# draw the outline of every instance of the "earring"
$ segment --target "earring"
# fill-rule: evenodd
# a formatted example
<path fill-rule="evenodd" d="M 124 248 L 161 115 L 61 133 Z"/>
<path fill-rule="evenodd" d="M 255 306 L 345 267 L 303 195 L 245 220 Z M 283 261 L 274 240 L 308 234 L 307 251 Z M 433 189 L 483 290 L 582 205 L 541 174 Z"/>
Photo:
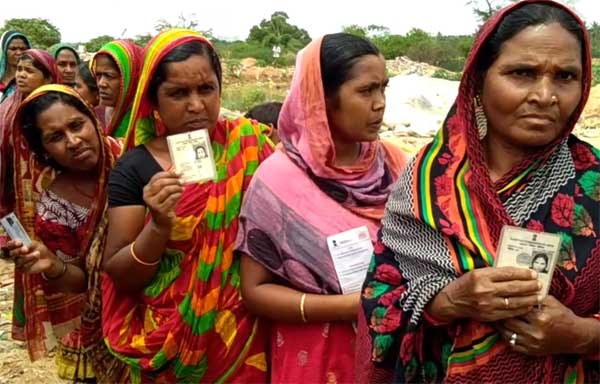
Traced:
<path fill-rule="evenodd" d="M 479 139 L 482 140 L 487 134 L 488 127 L 487 124 L 487 118 L 483 109 L 482 103 L 479 94 L 474 99 L 474 105 L 475 121 L 478 131 L 479 135 Z"/>
<path fill-rule="evenodd" d="M 157 110 L 154 110 L 153 112 L 153 116 L 154 120 L 159 121 L 161 121 L 161 119 L 160 115 Z"/>

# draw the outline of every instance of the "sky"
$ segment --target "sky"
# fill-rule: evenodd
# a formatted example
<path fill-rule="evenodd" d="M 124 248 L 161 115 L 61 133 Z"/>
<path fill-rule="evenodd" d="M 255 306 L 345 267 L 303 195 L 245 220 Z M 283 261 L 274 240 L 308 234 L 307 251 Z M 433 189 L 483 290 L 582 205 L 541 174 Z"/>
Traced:
<path fill-rule="evenodd" d="M 155 32 L 154 27 L 159 19 L 164 19 L 174 24 L 180 14 L 197 19 L 201 30 L 211 29 L 216 37 L 227 39 L 245 39 L 251 27 L 277 11 L 285 11 L 290 18 L 289 22 L 307 30 L 312 37 L 340 31 L 345 25 L 382 25 L 388 27 L 392 33 L 403 34 L 415 27 L 431 33 L 454 34 L 472 34 L 476 29 L 477 23 L 470 6 L 466 5 L 468 0 L 256 0 L 145 0 L 98 0 L 88 1 L 44 0 L 3 0 L 0 9 L 0 25 L 10 18 L 46 18 L 61 31 L 63 42 L 85 42 L 97 36 L 106 34 L 117 38 Z M 578 13 L 587 23 L 600 22 L 600 7 L 598 0 L 570 0 Z"/>

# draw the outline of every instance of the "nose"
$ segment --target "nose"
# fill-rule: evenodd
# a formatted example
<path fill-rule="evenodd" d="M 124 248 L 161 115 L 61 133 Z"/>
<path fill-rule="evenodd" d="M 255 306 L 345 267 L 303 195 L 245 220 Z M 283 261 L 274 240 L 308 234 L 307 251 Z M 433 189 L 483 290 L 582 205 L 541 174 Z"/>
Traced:
<path fill-rule="evenodd" d="M 97 79 L 97 84 L 98 88 L 102 88 L 103 89 L 108 88 L 108 83 L 105 77 L 103 76 L 98 76 Z"/>
<path fill-rule="evenodd" d="M 70 149 L 74 149 L 78 147 L 80 145 L 81 141 L 80 137 L 78 135 L 71 132 L 67 132 L 66 135 L 67 143 L 67 147 Z"/>
<path fill-rule="evenodd" d="M 385 109 L 386 103 L 386 99 L 384 89 L 382 91 L 378 92 L 376 92 L 374 97 L 373 104 L 373 110 L 378 111 Z"/>
<path fill-rule="evenodd" d="M 554 104 L 553 98 L 555 97 L 556 91 L 555 93 L 554 81 L 551 77 L 547 76 L 543 76 L 536 82 L 530 94 L 530 100 L 542 106 L 546 107 Z"/>
<path fill-rule="evenodd" d="M 203 99 L 201 96 L 196 93 L 193 93 L 190 97 L 189 102 L 188 100 L 187 110 L 192 113 L 199 113 L 204 110 L 204 106 Z"/>

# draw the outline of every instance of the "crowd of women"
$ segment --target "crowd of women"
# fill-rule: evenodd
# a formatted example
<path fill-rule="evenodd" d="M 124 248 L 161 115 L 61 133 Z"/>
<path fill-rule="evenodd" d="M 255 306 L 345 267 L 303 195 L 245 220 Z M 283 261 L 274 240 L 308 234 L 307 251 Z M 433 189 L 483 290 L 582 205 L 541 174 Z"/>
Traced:
<path fill-rule="evenodd" d="M 0 67 L 0 216 L 15 212 L 33 243 L 2 237 L 3 257 L 16 264 L 12 338 L 25 341 L 32 361 L 55 349 L 59 377 L 78 382 L 237 383 L 504 382 L 575 383 L 600 382 L 600 151 L 571 135 L 592 87 L 590 43 L 584 22 L 567 7 L 549 0 L 524 0 L 499 11 L 479 31 L 466 64 L 457 99 L 435 138 L 412 159 L 378 136 L 386 106 L 385 91 L 388 81 L 384 58 L 370 41 L 340 32 L 314 40 L 299 53 L 292 83 L 277 122 L 278 146 L 269 139 L 274 129 L 253 119 L 221 116 L 222 66 L 212 43 L 196 32 L 175 29 L 160 33 L 143 48 L 127 41 L 109 42 L 86 63 L 66 44 L 47 51 L 32 48 L 26 36 L 12 30 L 2 35 Z M 500 235 L 505 225 L 561 235 L 562 245 L 548 296 L 540 300 L 538 274 L 547 271 L 548 257 L 530 261 L 532 268 L 494 267 Z M 209 130 L 217 177 L 210 182 L 184 184 L 172 166 L 166 136 L 201 129 Z M 366 226 L 375 249 L 361 292 L 344 291 L 327 243 L 328 237 Z"/>

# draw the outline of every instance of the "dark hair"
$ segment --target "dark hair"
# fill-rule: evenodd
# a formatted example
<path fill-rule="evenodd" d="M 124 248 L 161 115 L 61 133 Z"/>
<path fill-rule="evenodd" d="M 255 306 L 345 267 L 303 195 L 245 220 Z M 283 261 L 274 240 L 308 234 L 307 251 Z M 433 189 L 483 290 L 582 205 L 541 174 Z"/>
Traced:
<path fill-rule="evenodd" d="M 39 161 L 47 164 L 56 169 L 61 169 L 62 167 L 52 159 L 45 158 L 46 152 L 43 147 L 41 135 L 41 131 L 37 124 L 37 120 L 40 114 L 59 102 L 71 106 L 88 117 L 94 122 L 96 118 L 93 111 L 89 110 L 78 98 L 69 94 L 53 91 L 47 93 L 38 97 L 31 101 L 24 107 L 20 113 L 22 132 L 29 146 L 36 156 Z"/>
<path fill-rule="evenodd" d="M 363 56 L 368 55 L 375 55 L 379 56 L 380 52 L 376 46 L 366 39 L 346 33 L 327 34 L 323 38 L 320 53 L 320 57 L 321 75 L 326 98 L 337 98 L 337 94 L 340 87 L 348 78 L 350 72 L 355 63 Z"/>
<path fill-rule="evenodd" d="M 534 254 L 534 255 L 531 262 L 531 266 L 532 268 L 536 260 L 541 258 L 544 259 L 544 260 L 546 264 L 546 269 L 548 266 L 548 255 L 544 253 L 537 253 L 539 254 Z"/>
<path fill-rule="evenodd" d="M 85 61 L 78 65 L 78 75 L 90 90 L 94 92 L 98 92 L 98 87 L 95 79 L 89 67 L 89 62 Z"/>
<path fill-rule="evenodd" d="M 159 86 L 166 80 L 167 74 L 167 66 L 171 63 L 182 62 L 195 55 L 203 56 L 209 59 L 212 69 L 215 73 L 218 81 L 219 89 L 221 93 L 222 79 L 222 69 L 220 60 L 216 51 L 203 42 L 195 40 L 188 42 L 176 47 L 165 56 L 158 65 L 148 87 L 148 95 L 151 101 L 155 104 L 157 103 L 157 94 Z"/>
<path fill-rule="evenodd" d="M 244 115 L 245 117 L 256 120 L 261 123 L 265 124 L 269 124 L 273 126 L 273 128 L 277 129 L 277 123 L 278 119 L 282 106 L 282 102 L 269 102 L 260 104 L 253 107 Z"/>
<path fill-rule="evenodd" d="M 477 72 L 482 76 L 497 59 L 504 43 L 512 38 L 527 27 L 558 23 L 566 30 L 575 36 L 581 45 L 582 58 L 582 62 L 585 63 L 586 48 L 584 44 L 584 33 L 580 24 L 571 14 L 561 7 L 549 4 L 534 4 L 525 4 L 507 15 L 503 19 L 498 25 L 492 35 L 483 44 L 478 56 Z"/>
<path fill-rule="evenodd" d="M 54 77 L 52 73 L 41 63 L 33 57 L 27 54 L 22 54 L 24 55 L 20 56 L 19 61 L 27 60 L 31 61 L 33 66 L 37 69 L 41 71 L 45 79 L 51 79 Z"/>
<path fill-rule="evenodd" d="M 20 40 L 28 47 L 30 47 L 30 44 L 26 37 L 25 37 L 21 35 L 16 35 L 18 36 L 11 37 L 8 42 L 9 45 L 12 41 L 16 40 Z"/>

